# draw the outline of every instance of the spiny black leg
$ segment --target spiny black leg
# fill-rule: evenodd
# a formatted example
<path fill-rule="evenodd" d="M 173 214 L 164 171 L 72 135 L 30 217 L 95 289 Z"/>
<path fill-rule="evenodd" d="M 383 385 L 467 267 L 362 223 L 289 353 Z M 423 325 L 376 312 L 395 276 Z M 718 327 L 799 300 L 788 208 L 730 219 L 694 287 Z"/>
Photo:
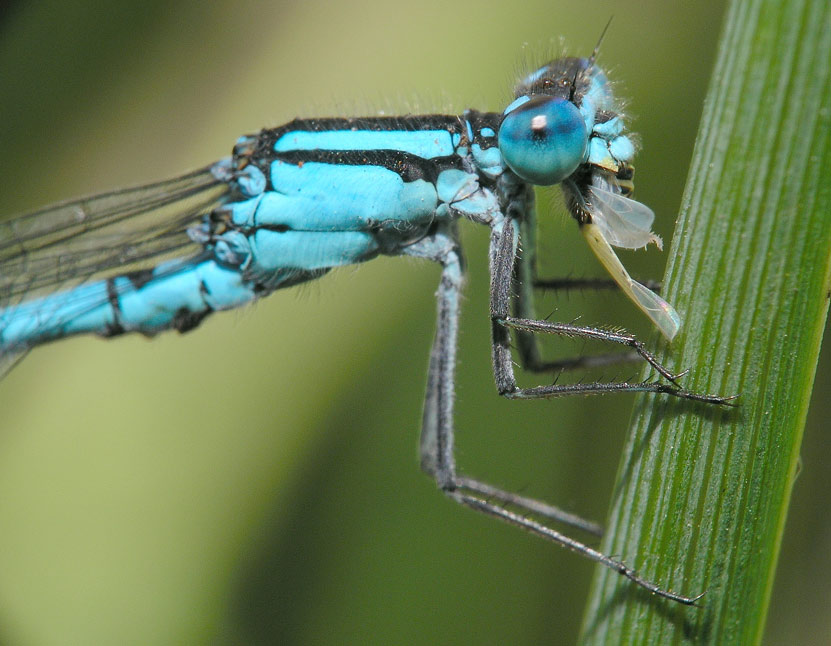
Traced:
<path fill-rule="evenodd" d="M 513 274 L 512 299 L 512 312 L 516 319 L 537 319 L 534 307 L 536 289 L 554 289 L 558 290 L 577 289 L 619 289 L 618 285 L 611 280 L 597 279 L 563 279 L 541 280 L 537 277 L 535 254 L 535 209 L 528 209 L 520 225 L 520 234 L 524 244 L 516 257 Z M 565 371 L 593 368 L 640 360 L 641 356 L 635 351 L 619 352 L 579 356 L 556 360 L 547 360 L 542 357 L 537 336 L 533 332 L 515 328 L 516 333 L 515 338 L 519 359 L 524 370 L 536 373 L 557 373 Z M 653 290 L 659 283 L 650 283 L 648 285 Z"/>
<path fill-rule="evenodd" d="M 603 528 L 598 524 L 580 517 L 538 500 L 501 490 L 485 483 L 462 476 L 457 476 L 456 481 L 457 487 L 479 495 L 482 498 L 491 502 L 497 501 L 506 506 L 518 507 L 535 515 L 545 517 L 581 530 L 599 537 L 603 536 Z"/>
<path fill-rule="evenodd" d="M 405 252 L 411 255 L 431 259 L 440 263 L 444 269 L 438 291 L 438 311 L 436 337 L 431 351 L 421 440 L 422 468 L 433 476 L 441 489 L 452 499 L 466 506 L 527 530 L 607 566 L 658 596 L 687 605 L 694 605 L 700 597 L 689 597 L 665 590 L 636 574 L 634 570 L 623 563 L 613 559 L 584 544 L 548 527 L 529 515 L 555 520 L 594 533 L 600 529 L 597 525 L 541 502 L 501 490 L 488 484 L 458 475 L 455 468 L 453 414 L 455 361 L 458 327 L 460 294 L 462 282 L 462 262 L 453 231 L 442 230 L 412 246 Z M 496 249 L 497 233 L 493 232 L 491 248 Z M 499 254 L 491 253 L 492 267 Z M 508 334 L 507 328 L 500 325 L 499 329 Z M 501 351 L 494 343 L 494 352 Z M 513 264 L 513 253 L 508 262 Z"/>
<path fill-rule="evenodd" d="M 638 575 L 635 570 L 621 562 L 607 556 L 600 552 L 526 517 L 518 515 L 500 506 L 473 496 L 466 495 L 462 493 L 456 493 L 452 495 L 461 503 L 484 513 L 494 516 L 544 538 L 551 540 L 607 567 L 627 578 L 639 586 L 658 596 L 689 606 L 695 606 L 704 594 L 689 597 L 667 590 Z"/>
<path fill-rule="evenodd" d="M 610 392 L 655 392 L 706 403 L 725 404 L 734 398 L 690 392 L 679 387 L 674 382 L 686 373 L 673 374 L 657 361 L 641 342 L 631 335 L 596 328 L 509 316 L 517 244 L 515 227 L 508 220 L 500 230 L 494 230 L 490 253 L 491 284 L 492 350 L 493 371 L 499 393 L 510 398 L 543 398 L 571 394 L 590 394 Z M 671 382 L 673 386 L 652 382 L 594 382 L 582 384 L 566 385 L 553 384 L 531 388 L 519 388 L 516 382 L 511 354 L 510 329 L 533 333 L 543 333 L 596 340 L 628 346 L 655 369 L 661 376 Z"/>
<path fill-rule="evenodd" d="M 440 263 L 443 269 L 438 292 L 437 329 L 430 357 L 421 440 L 421 463 L 423 470 L 432 475 L 446 493 L 463 488 L 500 503 L 598 535 L 602 533 L 600 526 L 556 507 L 533 499 L 504 491 L 485 483 L 457 475 L 455 466 L 453 413 L 455 377 L 455 362 L 458 328 L 460 296 L 463 279 L 462 261 L 457 243 L 449 234 L 439 234 L 421 241 L 407 250 L 409 255 L 430 259 Z"/>
<path fill-rule="evenodd" d="M 498 320 L 501 325 L 526 332 L 555 334 L 563 336 L 584 338 L 615 343 L 627 346 L 633 350 L 637 355 L 648 363 L 662 376 L 673 383 L 686 373 L 674 374 L 670 372 L 659 363 L 652 353 L 646 350 L 644 344 L 631 335 L 597 328 L 545 321 L 519 318 L 509 316 Z"/>
<path fill-rule="evenodd" d="M 532 281 L 533 287 L 543 291 L 560 291 L 583 290 L 599 291 L 600 290 L 620 290 L 619 285 L 611 279 L 589 278 L 579 279 L 567 277 L 563 278 L 541 279 L 535 276 Z M 642 282 L 644 286 L 653 291 L 659 293 L 661 289 L 662 285 L 660 281 L 647 280 Z"/>

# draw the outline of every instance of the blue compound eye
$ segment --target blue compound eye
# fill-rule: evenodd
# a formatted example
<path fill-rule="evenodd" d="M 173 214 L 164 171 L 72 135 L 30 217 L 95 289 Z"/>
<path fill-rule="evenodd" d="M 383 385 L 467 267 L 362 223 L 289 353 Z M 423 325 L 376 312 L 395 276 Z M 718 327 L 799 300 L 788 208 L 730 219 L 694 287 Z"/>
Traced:
<path fill-rule="evenodd" d="M 584 119 L 576 106 L 571 102 L 561 98 L 548 96 L 536 96 L 515 107 L 504 116 L 498 135 L 499 148 L 507 165 L 523 180 L 538 185 L 552 185 L 562 181 L 572 174 L 585 158 L 588 142 L 588 135 Z"/>

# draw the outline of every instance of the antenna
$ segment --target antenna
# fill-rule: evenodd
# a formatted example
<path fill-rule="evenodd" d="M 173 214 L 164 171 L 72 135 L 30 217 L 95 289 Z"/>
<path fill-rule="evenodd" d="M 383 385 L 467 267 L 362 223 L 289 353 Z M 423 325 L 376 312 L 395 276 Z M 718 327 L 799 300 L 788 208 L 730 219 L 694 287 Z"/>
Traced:
<path fill-rule="evenodd" d="M 588 60 L 589 68 L 593 66 L 599 51 L 600 46 L 603 41 L 608 30 L 615 15 L 611 15 L 609 19 L 605 26 L 591 55 Z"/>

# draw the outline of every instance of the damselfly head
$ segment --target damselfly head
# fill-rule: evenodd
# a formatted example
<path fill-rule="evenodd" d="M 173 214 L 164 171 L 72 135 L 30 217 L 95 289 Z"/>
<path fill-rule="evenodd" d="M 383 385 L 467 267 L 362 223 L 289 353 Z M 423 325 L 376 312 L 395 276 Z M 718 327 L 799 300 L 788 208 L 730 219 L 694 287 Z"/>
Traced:
<path fill-rule="evenodd" d="M 522 79 L 516 88 L 515 99 L 504 111 L 498 137 L 499 148 L 505 163 L 521 180 L 540 186 L 562 184 L 568 209 L 577 221 L 591 249 L 625 294 L 646 314 L 669 340 L 679 331 L 681 319 L 671 305 L 630 277 L 611 247 L 638 249 L 652 243 L 661 248 L 661 239 L 650 230 L 655 215 L 648 207 L 629 198 L 633 188 L 631 162 L 635 153 L 635 143 L 626 131 L 608 80 L 595 62 L 600 41 L 589 58 L 562 57 L 546 64 Z"/>

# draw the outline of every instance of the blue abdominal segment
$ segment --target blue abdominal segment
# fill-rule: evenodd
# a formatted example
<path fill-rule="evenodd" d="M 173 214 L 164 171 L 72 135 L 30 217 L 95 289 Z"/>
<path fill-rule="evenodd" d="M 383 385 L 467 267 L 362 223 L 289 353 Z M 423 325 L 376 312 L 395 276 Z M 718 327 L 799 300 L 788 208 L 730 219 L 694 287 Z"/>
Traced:
<path fill-rule="evenodd" d="M 82 333 L 94 332 L 103 336 L 113 336 L 134 330 L 147 335 L 172 328 L 183 332 L 193 328 L 210 312 L 245 305 L 257 296 L 250 285 L 239 272 L 224 267 L 212 259 L 185 264 L 175 261 L 143 274 L 125 275 L 108 280 L 95 282 L 24 303 L 0 312 L 0 327 L 3 331 L 3 344 L 11 347 L 24 343 L 37 343 Z"/>

